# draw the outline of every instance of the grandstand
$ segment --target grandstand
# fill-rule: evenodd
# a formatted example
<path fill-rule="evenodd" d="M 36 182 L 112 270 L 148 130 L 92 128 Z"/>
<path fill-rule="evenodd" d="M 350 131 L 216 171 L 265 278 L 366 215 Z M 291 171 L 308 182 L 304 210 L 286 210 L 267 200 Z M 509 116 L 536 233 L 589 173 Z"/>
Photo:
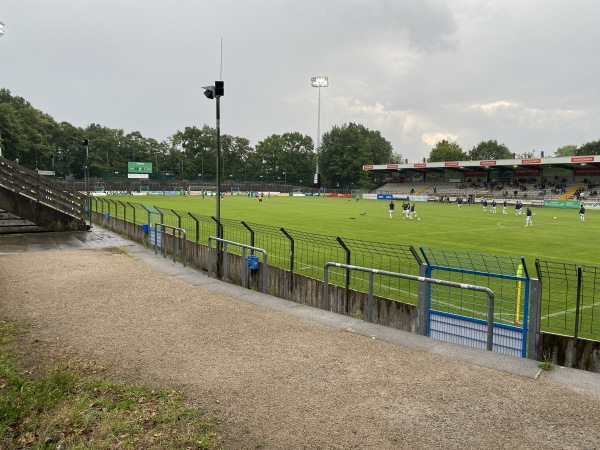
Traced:
<path fill-rule="evenodd" d="M 427 196 L 429 200 L 438 200 L 443 197 L 455 202 L 457 197 L 468 198 L 488 198 L 505 199 L 509 201 L 580 200 L 598 198 L 598 189 L 600 185 L 600 156 L 591 155 L 574 157 L 473 161 L 442 162 L 430 163 L 369 165 L 363 166 L 363 170 L 386 173 L 386 184 L 376 190 L 377 193 L 405 196 Z"/>

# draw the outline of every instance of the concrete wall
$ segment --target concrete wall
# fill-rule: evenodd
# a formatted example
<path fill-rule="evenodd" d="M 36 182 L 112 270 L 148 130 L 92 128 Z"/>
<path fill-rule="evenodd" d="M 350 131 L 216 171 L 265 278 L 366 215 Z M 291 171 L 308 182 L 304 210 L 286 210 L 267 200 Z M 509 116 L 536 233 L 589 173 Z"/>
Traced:
<path fill-rule="evenodd" d="M 575 340 L 573 337 L 546 333 L 541 333 L 541 340 L 542 350 L 541 359 L 552 361 L 554 363 L 562 366 L 575 368 L 592 372 L 600 373 L 600 342 L 582 339 Z"/>

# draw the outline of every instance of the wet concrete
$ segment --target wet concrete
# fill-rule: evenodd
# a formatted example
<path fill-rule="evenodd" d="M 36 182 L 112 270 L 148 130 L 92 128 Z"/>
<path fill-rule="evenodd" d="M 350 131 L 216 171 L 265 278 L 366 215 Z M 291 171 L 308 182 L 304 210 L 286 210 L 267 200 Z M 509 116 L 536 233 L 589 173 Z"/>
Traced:
<path fill-rule="evenodd" d="M 21 234 L 0 234 L 0 254 L 10 254 L 15 253 L 60 250 L 78 250 L 86 248 L 95 248 L 118 247 L 131 245 L 131 242 L 122 238 L 114 233 L 99 227 L 94 227 L 89 231 L 62 232 L 23 233 Z"/>

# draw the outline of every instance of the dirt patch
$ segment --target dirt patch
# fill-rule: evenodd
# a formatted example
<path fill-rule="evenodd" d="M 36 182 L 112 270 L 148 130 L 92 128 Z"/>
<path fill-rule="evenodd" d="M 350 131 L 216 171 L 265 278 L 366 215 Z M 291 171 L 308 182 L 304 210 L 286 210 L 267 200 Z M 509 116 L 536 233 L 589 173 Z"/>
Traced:
<path fill-rule="evenodd" d="M 225 447 L 232 449 L 467 448 L 598 448 L 600 437 L 600 397 L 541 379 L 530 379 L 383 342 L 253 305 L 163 274 L 120 251 L 100 249 L 0 255 L 0 317 L 19 320 L 32 326 L 25 338 L 34 349 L 28 357 L 30 364 L 66 357 L 93 370 L 105 370 L 112 376 L 153 386 L 182 388 L 191 402 L 224 419 L 222 426 Z"/>

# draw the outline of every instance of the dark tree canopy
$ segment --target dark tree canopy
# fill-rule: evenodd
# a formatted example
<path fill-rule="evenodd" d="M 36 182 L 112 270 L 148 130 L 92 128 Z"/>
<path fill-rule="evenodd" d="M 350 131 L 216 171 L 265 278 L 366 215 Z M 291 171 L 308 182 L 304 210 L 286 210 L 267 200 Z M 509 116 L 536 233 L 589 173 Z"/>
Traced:
<path fill-rule="evenodd" d="M 372 179 L 369 173 L 363 170 L 363 164 L 382 164 L 392 162 L 394 157 L 392 146 L 386 139 L 382 137 L 379 131 L 372 131 L 359 124 L 350 123 L 339 127 L 335 125 L 330 132 L 324 133 L 322 142 L 319 163 L 323 181 L 327 188 L 335 189 L 339 187 L 344 189 L 359 188 L 372 189 L 374 184 L 380 184 L 382 180 Z M 402 159 L 402 155 L 396 154 L 397 158 Z"/>
<path fill-rule="evenodd" d="M 459 161 L 468 159 L 467 155 L 457 143 L 446 140 L 442 140 L 437 143 L 430 153 L 428 160 L 430 162 Z"/>
<path fill-rule="evenodd" d="M 575 145 L 564 145 L 566 146 L 559 147 L 555 152 L 555 156 L 558 157 L 564 157 L 573 156 L 576 154 L 577 146 Z"/>
<path fill-rule="evenodd" d="M 481 160 L 489 160 L 510 159 L 512 158 L 512 154 L 508 148 L 504 144 L 500 144 L 495 140 L 489 140 L 487 141 L 483 141 L 476 145 L 469 153 L 469 159 L 474 161 Z"/>
<path fill-rule="evenodd" d="M 600 140 L 596 140 L 598 141 L 591 141 L 586 143 L 580 147 L 576 150 L 576 155 L 600 155 Z"/>

